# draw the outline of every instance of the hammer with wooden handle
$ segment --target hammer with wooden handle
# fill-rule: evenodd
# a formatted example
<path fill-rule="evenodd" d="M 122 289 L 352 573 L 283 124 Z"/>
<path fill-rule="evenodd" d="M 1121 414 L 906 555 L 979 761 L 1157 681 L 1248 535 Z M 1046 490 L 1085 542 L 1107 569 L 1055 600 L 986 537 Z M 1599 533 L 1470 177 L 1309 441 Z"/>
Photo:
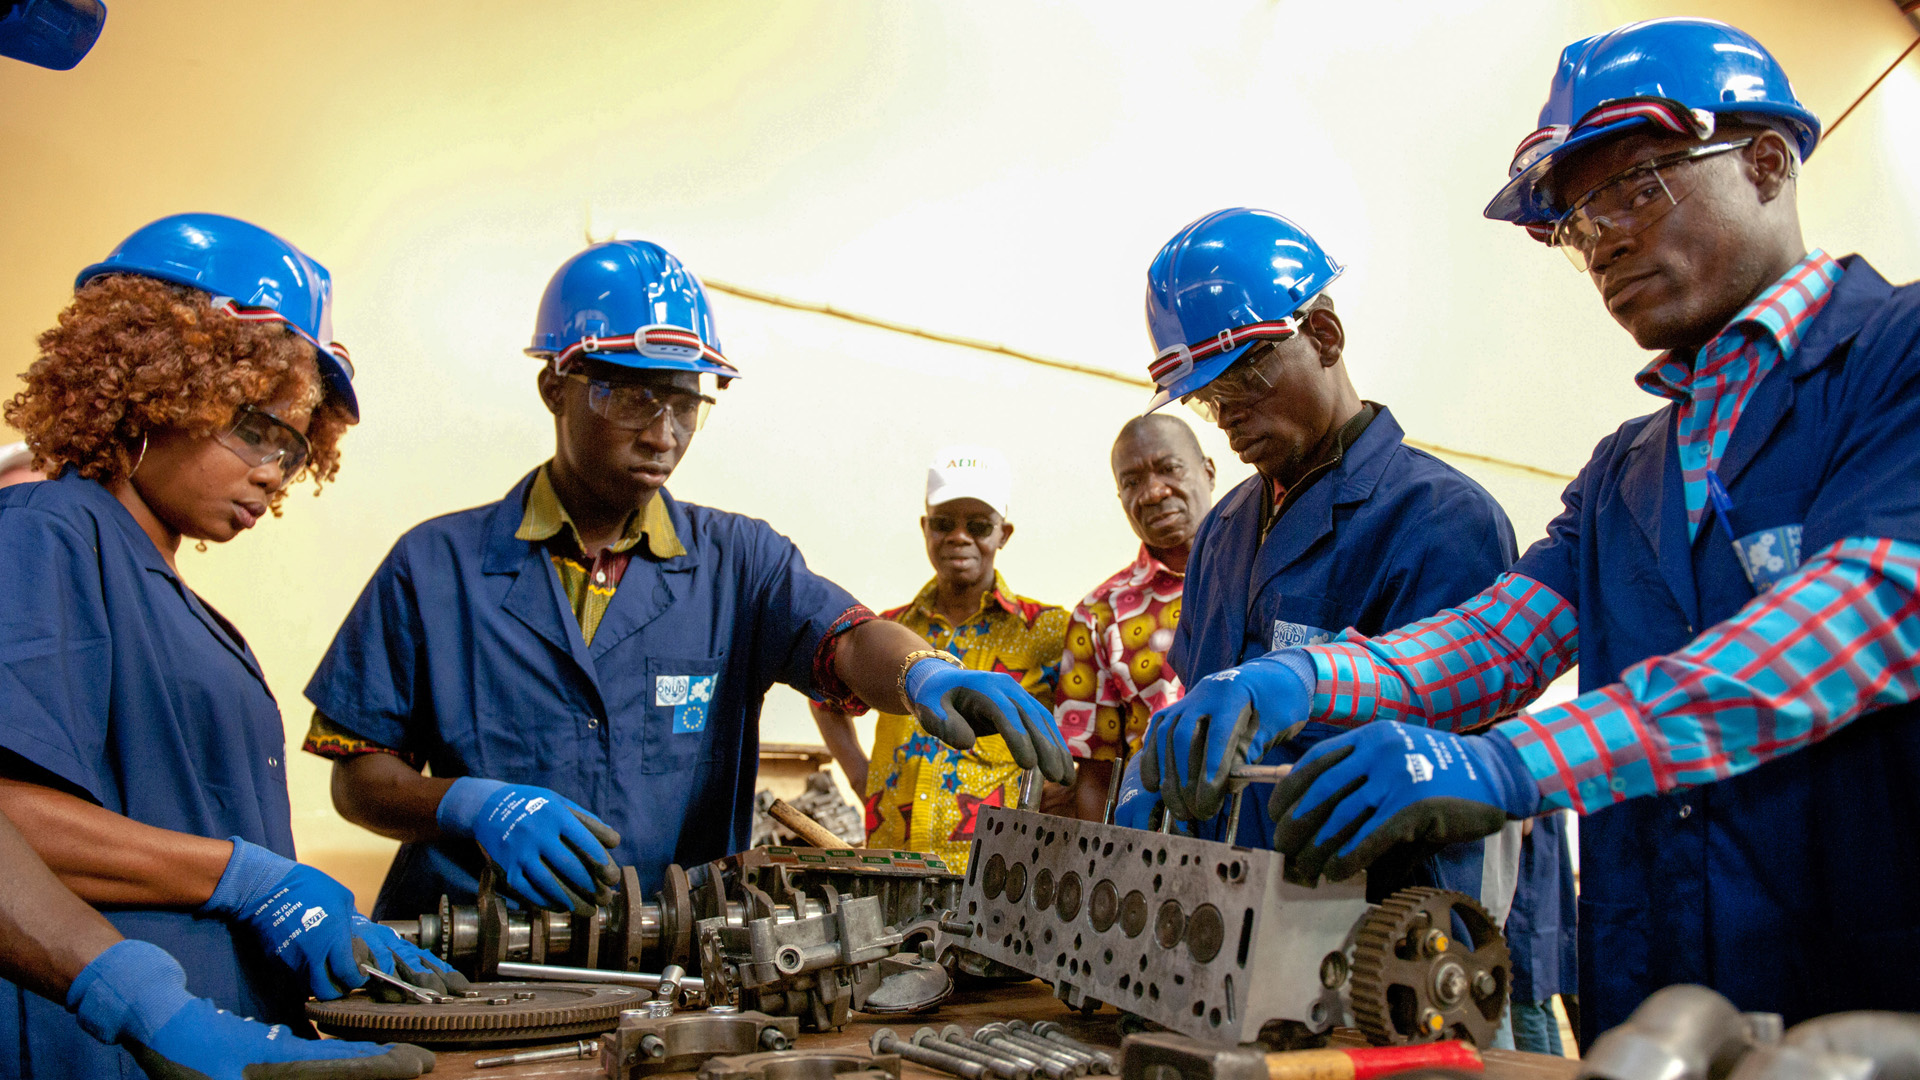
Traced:
<path fill-rule="evenodd" d="M 810 846 L 821 848 L 846 849 L 849 845 L 845 841 L 784 800 L 776 798 L 768 808 L 769 815 L 795 833 Z"/>
<path fill-rule="evenodd" d="M 1221 1046 L 1167 1033 L 1151 1033 L 1128 1036 L 1123 1045 L 1122 1080 L 1370 1080 L 1420 1070 L 1436 1070 L 1431 1075 L 1482 1073 L 1484 1066 L 1479 1052 L 1466 1042 L 1452 1041 L 1406 1046 L 1311 1049 L 1270 1053 L 1258 1046 Z"/>

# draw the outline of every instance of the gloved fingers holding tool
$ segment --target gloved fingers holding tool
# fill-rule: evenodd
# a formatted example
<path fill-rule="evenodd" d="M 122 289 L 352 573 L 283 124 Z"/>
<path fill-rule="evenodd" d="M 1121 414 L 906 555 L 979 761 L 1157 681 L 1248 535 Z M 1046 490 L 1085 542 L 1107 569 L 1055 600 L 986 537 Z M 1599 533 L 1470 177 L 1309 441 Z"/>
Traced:
<path fill-rule="evenodd" d="M 610 852 L 620 844 L 620 835 L 570 799 L 544 787 L 464 776 L 453 783 L 437 806 L 436 819 L 444 834 L 475 840 L 503 872 L 506 888 L 522 900 L 543 909 L 587 914 L 610 899 L 612 887 L 619 883 L 619 871 Z"/>
<path fill-rule="evenodd" d="M 1144 831 L 1152 829 L 1152 813 L 1161 800 L 1144 788 L 1141 777 L 1143 755 L 1136 753 L 1128 760 L 1120 781 L 1113 812 L 1113 824 Z"/>
<path fill-rule="evenodd" d="M 159 1080 L 408 1080 L 434 1069 L 434 1054 L 410 1044 L 379 1045 L 363 1042 L 303 1039 L 282 1025 L 271 1026 L 234 1015 L 187 991 L 185 973 L 173 956 L 150 942 L 128 939 L 111 946 L 82 969 L 69 988 L 66 1002 L 86 1031 L 100 1041 L 125 1046 L 149 1076 Z"/>
<path fill-rule="evenodd" d="M 1002 735 L 1015 762 L 1023 769 L 1039 768 L 1045 779 L 1069 785 L 1075 775 L 1072 757 L 1050 711 L 1006 673 L 966 670 L 944 653 L 919 653 L 905 670 L 901 688 L 923 729 L 955 749 L 970 749 L 978 736 Z"/>
<path fill-rule="evenodd" d="M 1311 885 L 1322 874 L 1335 881 L 1350 877 L 1400 845 L 1429 849 L 1485 837 L 1499 831 L 1509 818 L 1525 818 L 1540 811 L 1540 790 L 1518 753 L 1502 735 L 1459 736 L 1443 731 L 1389 721 L 1376 721 L 1313 746 L 1274 790 L 1269 803 L 1277 849 L 1287 856 L 1284 876 L 1298 884 Z"/>
<path fill-rule="evenodd" d="M 1309 718 L 1314 677 L 1311 661 L 1299 650 L 1281 650 L 1211 675 L 1189 689 L 1183 699 L 1155 713 L 1141 747 L 1141 779 L 1146 791 L 1157 793 L 1176 820 L 1207 820 L 1220 812 L 1226 801 L 1233 766 L 1257 763 L 1275 743 L 1292 736 Z"/>
<path fill-rule="evenodd" d="M 446 962 L 402 939 L 395 931 L 355 913 L 352 918 L 353 947 L 357 963 L 373 967 L 406 983 L 435 994 L 457 997 L 471 989 L 469 981 Z M 366 987 L 371 998 L 386 1003 L 400 1003 L 418 1000 L 399 988 L 378 979 L 370 979 Z"/>
<path fill-rule="evenodd" d="M 426 980 L 415 984 L 448 993 L 456 981 L 464 991 L 465 980 L 437 958 L 403 940 L 391 930 L 357 914 L 350 890 L 320 871 L 235 837 L 233 854 L 213 894 L 201 910 L 206 914 L 221 916 L 251 931 L 268 952 L 306 980 L 310 994 L 321 1001 L 340 997 L 368 981 L 360 966 L 364 961 L 406 980 L 402 967 Z"/>

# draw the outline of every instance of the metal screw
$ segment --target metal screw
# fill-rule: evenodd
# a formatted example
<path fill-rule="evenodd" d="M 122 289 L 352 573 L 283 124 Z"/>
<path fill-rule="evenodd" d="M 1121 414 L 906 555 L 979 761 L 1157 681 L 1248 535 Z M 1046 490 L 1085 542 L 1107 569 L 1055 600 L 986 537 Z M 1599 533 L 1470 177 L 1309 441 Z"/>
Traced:
<path fill-rule="evenodd" d="M 762 1029 L 757 1041 L 764 1051 L 778 1052 L 788 1050 L 791 1046 L 791 1042 L 785 1034 L 779 1028 L 770 1026 Z"/>
<path fill-rule="evenodd" d="M 1432 929 L 1425 934 L 1421 942 L 1422 950 L 1428 955 L 1438 955 L 1446 951 L 1449 943 L 1448 936 L 1444 931 L 1437 929 Z"/>
<path fill-rule="evenodd" d="M 1473 976 L 1473 985 L 1476 995 L 1482 997 L 1492 996 L 1497 991 L 1497 982 L 1489 971 L 1480 971 Z"/>
<path fill-rule="evenodd" d="M 1450 1005 L 1460 1000 L 1468 991 L 1469 981 L 1464 969 L 1454 963 L 1448 962 L 1435 973 L 1434 982 L 1435 996 L 1441 1001 Z"/>
<path fill-rule="evenodd" d="M 556 1048 L 515 1052 L 505 1055 L 478 1059 L 472 1064 L 476 1069 L 547 1061 L 587 1059 L 597 1055 L 599 1043 L 595 1040 L 581 1040 L 573 1044 Z"/>
<path fill-rule="evenodd" d="M 1042 1021 L 1032 1025 L 1030 1029 L 1034 1034 L 1053 1042 L 1088 1054 L 1094 1057 L 1104 1071 L 1110 1074 L 1117 1072 L 1116 1063 L 1111 1054 L 1104 1050 L 1068 1036 L 1059 1024 L 1049 1021 Z"/>
<path fill-rule="evenodd" d="M 913 1044 L 977 1061 L 986 1066 L 995 1075 L 1007 1080 L 1031 1080 L 1033 1070 L 1030 1066 L 992 1053 L 980 1047 L 947 1042 L 931 1027 L 922 1027 L 916 1031 L 912 1037 Z"/>
<path fill-rule="evenodd" d="M 991 1046 L 995 1046 L 1021 1053 L 1030 1058 L 1038 1059 L 1049 1077 L 1056 1077 L 1051 1068 L 1064 1068 L 1067 1075 L 1078 1077 L 1086 1075 L 1087 1069 L 1080 1062 L 1065 1055 L 1042 1050 L 1010 1037 L 1012 1033 L 1002 1024 L 987 1024 L 976 1030 L 973 1036 L 974 1041 Z M 1054 1080 L 1064 1080 L 1063 1076 Z"/>
<path fill-rule="evenodd" d="M 1074 1067 L 1079 1076 L 1094 1071 L 1095 1062 L 1091 1055 L 1052 1043 L 1024 1029 L 1026 1025 L 1021 1020 L 987 1026 L 995 1028 L 996 1035 L 1028 1048 L 1037 1054 L 1049 1055 Z"/>
<path fill-rule="evenodd" d="M 873 1054 L 892 1053 L 927 1067 L 971 1080 L 982 1080 L 990 1074 L 988 1068 L 979 1062 L 900 1040 L 890 1028 L 882 1028 L 872 1034 L 869 1045 Z"/>

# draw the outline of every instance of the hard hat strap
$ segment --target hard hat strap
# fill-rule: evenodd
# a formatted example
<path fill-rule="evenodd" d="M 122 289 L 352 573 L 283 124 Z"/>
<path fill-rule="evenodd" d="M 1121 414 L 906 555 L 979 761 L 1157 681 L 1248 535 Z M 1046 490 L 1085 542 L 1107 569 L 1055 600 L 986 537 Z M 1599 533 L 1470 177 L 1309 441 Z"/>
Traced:
<path fill-rule="evenodd" d="M 356 373 L 349 352 L 342 343 L 332 342 L 322 345 L 300 330 L 292 321 L 273 308 L 242 305 L 230 297 L 214 296 L 210 300 L 215 309 L 239 321 L 256 323 L 275 322 L 282 323 L 299 336 L 321 347 L 342 365 L 350 381 Z"/>
<path fill-rule="evenodd" d="M 694 332 L 681 327 L 661 324 L 643 327 L 624 335 L 605 337 L 587 335 L 565 348 L 552 359 L 556 372 L 564 373 L 574 360 L 585 355 L 620 352 L 635 352 L 654 359 L 703 360 L 717 365 L 731 372 L 738 372 L 735 367 Z"/>
<path fill-rule="evenodd" d="M 1537 130 L 1521 141 L 1512 159 L 1509 176 L 1517 176 L 1564 145 L 1569 138 L 1581 131 L 1633 119 L 1644 119 L 1668 130 L 1702 139 L 1710 138 L 1716 127 L 1716 115 L 1708 110 L 1691 109 L 1674 99 L 1659 97 L 1617 99 L 1603 103 L 1590 110 L 1572 125 L 1551 125 Z"/>
<path fill-rule="evenodd" d="M 1282 340 L 1300 333 L 1300 319 L 1291 315 L 1285 318 L 1225 329 L 1218 334 L 1196 345 L 1179 344 L 1161 351 L 1149 369 L 1150 377 L 1158 384 L 1164 387 L 1190 374 L 1195 364 L 1257 340 Z"/>

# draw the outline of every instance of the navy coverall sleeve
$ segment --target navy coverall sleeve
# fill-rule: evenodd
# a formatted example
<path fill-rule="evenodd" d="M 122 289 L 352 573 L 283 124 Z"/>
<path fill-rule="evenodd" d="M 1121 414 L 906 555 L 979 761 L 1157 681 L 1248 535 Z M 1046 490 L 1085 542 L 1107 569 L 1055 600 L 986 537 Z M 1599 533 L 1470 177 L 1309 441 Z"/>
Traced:
<path fill-rule="evenodd" d="M 1622 432 L 1617 431 L 1608 435 L 1597 444 L 1588 462 L 1562 492 L 1563 510 L 1548 524 L 1546 536 L 1532 544 L 1512 567 L 1513 572 L 1545 585 L 1576 610 L 1579 605 L 1579 567 L 1584 493 L 1589 480 L 1589 471 L 1611 459 L 1613 445 Z"/>
<path fill-rule="evenodd" d="M 14 507 L 0 514 L 0 548 L 8 555 L 0 567 L 0 689 L 0 746 L 61 778 L 97 803 L 109 785 L 100 773 L 110 720 L 112 645 L 96 543 L 65 522 L 37 509 Z"/>
<path fill-rule="evenodd" d="M 1444 495 L 1422 527 L 1399 530 L 1395 537 L 1397 553 L 1387 564 L 1413 567 L 1397 591 L 1382 623 L 1382 628 L 1397 628 L 1460 604 L 1481 592 L 1513 564 L 1517 551 L 1511 522 L 1497 504 L 1481 490 L 1461 485 Z"/>
<path fill-rule="evenodd" d="M 379 745 L 398 750 L 416 750 L 412 730 L 435 731 L 432 717 L 414 717 L 416 704 L 431 706 L 432 695 L 420 692 L 426 673 L 421 653 L 426 639 L 403 540 L 380 565 L 343 623 L 305 692 L 320 712 L 337 725 Z"/>

